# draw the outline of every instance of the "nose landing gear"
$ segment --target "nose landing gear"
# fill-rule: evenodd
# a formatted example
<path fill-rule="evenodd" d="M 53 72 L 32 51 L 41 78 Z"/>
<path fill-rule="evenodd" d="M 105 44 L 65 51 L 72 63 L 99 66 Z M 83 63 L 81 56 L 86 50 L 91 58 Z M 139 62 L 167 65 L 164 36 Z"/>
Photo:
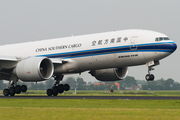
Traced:
<path fill-rule="evenodd" d="M 148 73 L 145 77 L 146 80 L 149 81 L 153 81 L 155 78 L 155 76 L 149 72 L 155 69 L 152 67 L 159 65 L 160 64 L 159 61 L 150 61 L 146 63 L 148 67 Z"/>
<path fill-rule="evenodd" d="M 155 76 L 149 72 L 155 69 L 151 67 L 148 67 L 148 73 L 145 77 L 146 80 L 149 81 L 153 81 L 155 78 Z"/>

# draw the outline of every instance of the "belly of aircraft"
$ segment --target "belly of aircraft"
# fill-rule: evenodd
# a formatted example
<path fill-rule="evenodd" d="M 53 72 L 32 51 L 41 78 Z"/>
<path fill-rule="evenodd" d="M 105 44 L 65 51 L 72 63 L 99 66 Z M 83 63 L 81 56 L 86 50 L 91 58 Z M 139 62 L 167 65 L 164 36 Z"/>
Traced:
<path fill-rule="evenodd" d="M 100 55 L 85 57 L 80 58 L 82 59 L 77 58 L 79 59 L 76 58 L 77 63 L 78 62 L 80 70 L 83 71 L 95 69 L 99 69 L 112 68 L 117 68 L 129 66 L 139 65 L 144 64 L 146 63 L 144 57 L 142 53 L 134 52 L 130 52 L 132 53 L 120 53 L 104 55 Z"/>

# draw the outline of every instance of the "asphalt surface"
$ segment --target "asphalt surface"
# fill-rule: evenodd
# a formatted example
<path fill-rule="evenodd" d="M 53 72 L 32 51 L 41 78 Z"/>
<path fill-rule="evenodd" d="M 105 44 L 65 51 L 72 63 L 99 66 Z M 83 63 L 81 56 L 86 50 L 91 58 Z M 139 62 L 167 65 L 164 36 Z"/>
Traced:
<path fill-rule="evenodd" d="M 0 96 L 0 99 L 8 99 L 6 98 L 11 99 L 114 99 L 121 100 L 119 99 L 126 100 L 180 100 L 180 97 L 172 97 L 166 96 L 168 97 L 164 96 L 50 96 L 52 97 L 46 96 L 15 96 L 11 97 L 11 96 L 6 97 L 4 96 Z"/>

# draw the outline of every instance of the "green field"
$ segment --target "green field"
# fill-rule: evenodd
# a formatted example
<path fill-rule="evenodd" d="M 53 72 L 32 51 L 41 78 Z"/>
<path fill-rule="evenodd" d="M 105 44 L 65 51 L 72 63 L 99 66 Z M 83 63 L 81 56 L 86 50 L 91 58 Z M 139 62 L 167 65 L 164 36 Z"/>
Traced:
<path fill-rule="evenodd" d="M 117 120 L 121 119 L 126 120 L 168 120 L 172 119 L 173 120 L 180 120 L 180 100 L 106 100 L 84 99 L 79 100 L 71 99 L 73 100 L 67 99 L 0 99 L 0 119 L 3 120 L 13 119 L 24 120 L 24 119 L 29 120 L 50 120 L 48 119 L 57 120 L 63 120 L 61 119 L 71 120 Z"/>
<path fill-rule="evenodd" d="M 155 90 L 148 91 L 142 90 L 144 91 L 127 90 L 115 90 L 114 93 L 105 93 L 105 90 L 77 90 L 76 95 L 81 96 L 180 96 L 180 90 Z M 37 95 L 46 96 L 46 90 L 29 90 L 25 93 L 21 93 L 20 95 L 34 95 L 32 96 Z M 75 91 L 71 90 L 67 92 L 64 92 L 64 94 L 59 94 L 59 96 L 71 96 L 75 94 L 71 94 Z M 3 95 L 3 91 L 1 89 L 0 91 L 0 95 Z"/>
<path fill-rule="evenodd" d="M 112 120 L 117 119 L 117 120 L 121 119 L 126 120 L 137 120 L 141 119 L 152 120 L 170 120 L 168 119 L 180 120 L 180 100 L 107 100 L 85 99 L 79 99 L 81 100 L 73 99 L 0 99 L 0 120 L 16 119 L 20 120 L 24 119 L 31 120 L 37 120 L 41 119 L 46 120 L 52 119 L 59 120 L 65 119 L 70 120 Z M 180 96 L 180 91 L 119 91 L 117 90 L 112 93 L 105 93 L 105 91 L 77 91 L 77 95 L 71 94 L 75 91 L 68 91 L 63 94 L 59 94 L 59 96 L 68 96 L 72 95 L 77 96 L 75 95 L 82 96 Z M 46 90 L 28 90 L 27 92 L 19 95 L 27 95 L 40 96 L 38 95 L 46 96 Z M 0 91 L 1 96 L 3 91 Z"/>

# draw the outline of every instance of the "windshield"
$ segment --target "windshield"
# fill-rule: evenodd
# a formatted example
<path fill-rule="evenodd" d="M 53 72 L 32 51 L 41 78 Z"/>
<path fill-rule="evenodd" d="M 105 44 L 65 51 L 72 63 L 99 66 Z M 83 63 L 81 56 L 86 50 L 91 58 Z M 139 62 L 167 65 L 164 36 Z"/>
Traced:
<path fill-rule="evenodd" d="M 171 40 L 167 37 L 158 37 L 154 40 L 156 41 L 169 40 Z"/>

